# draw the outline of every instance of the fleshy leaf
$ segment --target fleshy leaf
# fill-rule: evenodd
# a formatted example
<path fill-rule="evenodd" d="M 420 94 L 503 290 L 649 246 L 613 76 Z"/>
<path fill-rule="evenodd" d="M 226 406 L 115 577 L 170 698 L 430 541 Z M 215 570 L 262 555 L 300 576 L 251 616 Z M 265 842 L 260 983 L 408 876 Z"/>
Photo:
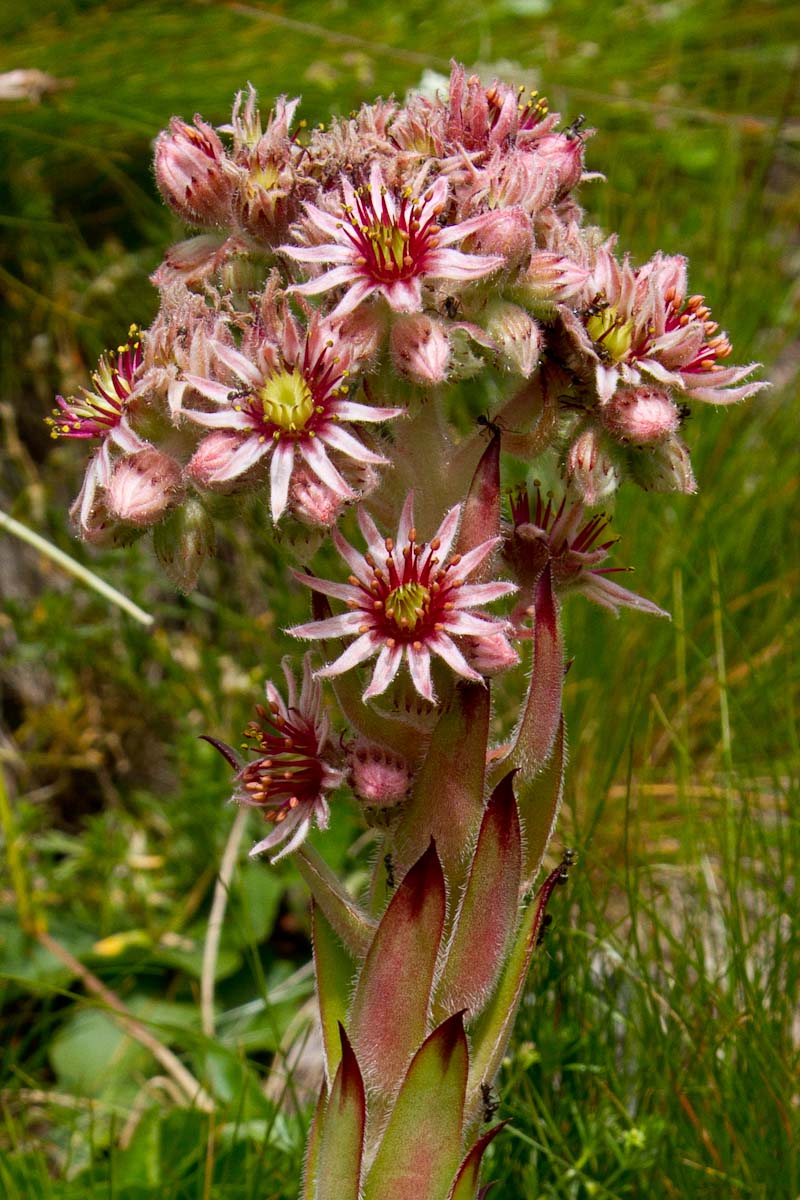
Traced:
<path fill-rule="evenodd" d="M 479 1182 L 480 1168 L 484 1152 L 490 1143 L 505 1126 L 509 1122 L 503 1121 L 481 1136 L 475 1143 L 465 1157 L 459 1169 L 448 1196 L 448 1200 L 475 1200 Z M 486 1195 L 486 1188 L 480 1194 Z"/>
<path fill-rule="evenodd" d="M 312 918 L 311 922 L 318 1004 L 320 1015 L 326 1066 L 326 1073 L 329 1083 L 333 1080 L 340 1061 L 340 1045 L 339 1024 L 345 1020 L 356 964 L 352 957 L 344 947 L 319 907 L 312 902 Z"/>
<path fill-rule="evenodd" d="M 467 1121 L 474 1121 L 481 1104 L 481 1085 L 493 1082 L 501 1063 L 524 990 L 527 974 L 550 897 L 554 889 L 565 877 L 563 863 L 550 873 L 540 889 L 535 902 L 527 906 L 498 986 L 481 1014 L 471 1029 L 471 1053 L 467 1108 Z"/>
<path fill-rule="evenodd" d="M 410 1065 L 395 1103 L 365 1187 L 364 1200 L 445 1200 L 461 1158 L 463 1108 L 468 1069 L 468 1049 L 463 1026 L 463 1015 L 459 1012 L 439 1026 L 422 1044 Z"/>
<path fill-rule="evenodd" d="M 322 1129 L 327 1101 L 327 1086 L 323 1082 L 313 1118 L 309 1130 L 307 1137 L 302 1183 L 300 1200 L 316 1200 L 316 1190 L 317 1172 Z"/>
<path fill-rule="evenodd" d="M 566 760 L 566 733 L 564 720 L 562 716 L 551 755 L 544 770 L 532 779 L 515 776 L 515 787 L 523 833 L 524 855 L 523 859 L 522 884 L 523 889 L 531 886 L 535 880 L 554 829 L 562 801 Z"/>
<path fill-rule="evenodd" d="M 355 1055 L 344 1030 L 340 1024 L 341 1046 L 341 1057 L 325 1112 L 318 1156 L 316 1200 L 358 1200 L 366 1114 L 366 1098 L 363 1080 Z"/>
<path fill-rule="evenodd" d="M 425 1037 L 433 977 L 445 918 L 445 889 L 443 871 L 433 842 L 403 879 L 381 920 L 369 950 L 356 988 L 351 1015 L 351 1027 L 353 1042 L 364 1071 L 374 1088 L 390 1095 L 401 1082 L 411 1056 Z"/>
<path fill-rule="evenodd" d="M 548 563 L 537 582 L 534 603 L 535 614 L 533 659 L 528 692 L 520 721 L 515 731 L 511 751 L 502 764 L 506 769 L 510 766 L 518 767 L 521 782 L 534 778 L 546 764 L 554 744 L 560 722 L 564 672 L 564 653 L 556 600 L 552 584 L 551 569 Z"/>
<path fill-rule="evenodd" d="M 294 863 L 307 884 L 314 899 L 332 927 L 355 958 L 361 958 L 366 953 L 375 932 L 375 923 L 346 892 L 339 880 L 316 851 L 306 843 L 295 852 Z"/>
<path fill-rule="evenodd" d="M 399 823 L 395 838 L 395 866 L 401 870 L 420 855 L 432 836 L 435 840 L 451 898 L 457 896 L 466 874 L 468 859 L 466 852 L 479 828 L 483 809 L 484 772 L 489 722 L 489 689 L 483 684 L 468 683 L 457 686 L 451 707 L 439 719 L 425 760 L 417 777 L 412 794 Z"/>
<path fill-rule="evenodd" d="M 471 1014 L 485 1001 L 495 984 L 517 922 L 522 860 L 520 825 L 512 784 L 513 772 L 509 773 L 496 788 L 486 808 L 467 883 L 457 914 L 436 1001 L 443 1014 L 464 1008 Z"/>
<path fill-rule="evenodd" d="M 456 548 L 458 553 L 465 554 L 487 540 L 500 536 L 500 434 L 495 433 L 477 465 L 463 509 Z M 488 556 L 469 577 L 473 583 L 485 582 L 493 577 L 492 556 Z"/>

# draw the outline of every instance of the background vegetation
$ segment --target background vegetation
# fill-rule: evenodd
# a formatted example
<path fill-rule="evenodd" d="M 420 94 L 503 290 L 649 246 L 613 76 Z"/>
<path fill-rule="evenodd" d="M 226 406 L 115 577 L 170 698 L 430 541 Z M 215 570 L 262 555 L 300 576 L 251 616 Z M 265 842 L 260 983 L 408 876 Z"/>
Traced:
<path fill-rule="evenodd" d="M 281 1200 L 295 1195 L 308 1105 L 307 1054 L 288 1073 L 280 1049 L 307 1037 L 309 930 L 303 889 L 291 865 L 241 864 L 235 875 L 217 971 L 218 1037 L 203 1036 L 199 1013 L 200 962 L 214 880 L 231 821 L 226 767 L 197 736 L 204 730 L 233 741 L 285 646 L 282 631 L 303 600 L 278 580 L 265 510 L 226 527 L 219 556 L 187 599 L 164 583 L 147 548 L 97 553 L 73 542 L 65 514 L 83 470 L 75 445 L 50 443 L 43 421 L 54 395 L 83 383 L 99 352 L 156 311 L 148 274 L 180 231 L 157 199 L 150 169 L 151 140 L 173 113 L 223 121 L 235 91 L 251 79 L 263 97 L 301 93 L 310 123 L 390 91 L 400 95 L 455 56 L 492 74 L 540 86 L 568 122 L 582 112 L 599 131 L 588 146 L 589 165 L 609 178 L 582 189 L 587 210 L 641 261 L 658 248 L 691 256 L 691 280 L 733 339 L 737 361 L 762 360 L 775 388 L 734 411 L 697 410 L 686 428 L 702 490 L 696 498 L 622 494 L 614 518 L 624 539 L 619 560 L 638 565 L 640 588 L 674 612 L 671 625 L 628 613 L 619 621 L 576 600 L 568 610 L 570 769 L 562 833 L 581 858 L 530 981 L 530 993 L 501 1083 L 499 1114 L 512 1122 L 491 1149 L 496 1198 L 640 1197 L 798 1197 L 797 1058 L 798 672 L 797 336 L 800 323 L 800 64 L 796 6 L 788 0 L 625 0 L 621 3 L 539 0 L 260 3 L 15 1 L 0 16 L 1 70 L 39 68 L 64 84 L 40 101 L 0 102 L 1 285 L 0 414 L 4 437 L 0 495 L 4 509 L 157 616 L 148 630 L 7 533 L 0 532 L 0 743 L 5 874 L 0 880 L 0 1194 L 10 1200 L 164 1197 Z M 149 1033 L 171 1048 L 217 1101 L 215 1116 L 179 1105 L 174 1082 L 87 986 L 87 971 L 111 988 Z M 342 803 L 323 852 L 357 881 L 370 852 L 357 814 Z"/>

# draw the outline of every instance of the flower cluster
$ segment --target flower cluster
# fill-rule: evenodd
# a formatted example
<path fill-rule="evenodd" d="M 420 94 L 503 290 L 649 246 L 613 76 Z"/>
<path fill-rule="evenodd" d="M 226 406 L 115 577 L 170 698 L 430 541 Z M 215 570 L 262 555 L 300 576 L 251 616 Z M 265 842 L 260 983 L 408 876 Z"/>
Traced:
<path fill-rule="evenodd" d="M 260 496 L 274 526 L 289 527 L 288 545 L 300 545 L 296 522 L 313 527 L 306 548 L 328 534 L 351 573 L 345 581 L 320 578 L 308 567 L 294 576 L 315 593 L 315 619 L 289 631 L 299 638 L 341 643 L 315 678 L 334 678 L 376 659 L 361 695 L 409 718 L 409 687 L 423 708 L 448 705 L 459 682 L 481 683 L 520 661 L 514 640 L 528 637 L 535 596 L 578 592 L 607 607 L 662 611 L 611 580 L 604 517 L 588 512 L 628 480 L 650 490 L 692 492 L 696 486 L 681 427 L 692 403 L 738 402 L 766 385 L 748 380 L 755 365 L 729 366 L 731 346 L 702 297 L 689 292 L 685 259 L 660 253 L 638 268 L 584 218 L 574 192 L 587 175 L 584 160 L 589 135 L 582 117 L 565 126 L 541 96 L 496 81 L 489 85 L 454 64 L 446 94 L 380 101 L 312 132 L 295 119 L 299 101 L 281 97 L 263 120 L 252 87 L 237 97 L 229 124 L 174 119 L 156 141 L 155 174 L 162 196 L 195 232 L 167 252 L 153 279 L 162 300 L 156 322 L 100 361 L 91 387 L 59 402 L 51 423 L 53 436 L 90 440 L 94 447 L 73 515 L 84 539 L 122 544 L 152 529 L 157 556 L 179 586 L 189 589 L 213 544 L 217 496 Z M 346 776 L 333 760 L 319 690 L 306 657 L 302 693 L 285 704 L 274 690 L 247 735 L 258 757 L 237 774 L 236 799 L 261 808 L 275 828 L 259 847 L 292 849 L 327 813 L 326 793 Z M 500 447 L 530 467 L 563 477 L 565 498 L 558 506 L 521 492 L 512 499 L 510 527 L 500 523 Z M 410 787 L 406 750 L 382 745 L 362 759 L 399 780 L 362 786 L 365 795 L 396 801 Z M 353 507 L 367 548 L 359 553 L 338 528 Z M 475 611 L 519 592 L 508 617 Z M 469 377 L 475 410 L 464 412 L 465 389 L 450 387 Z M 498 446 L 496 461 L 485 456 L 487 432 Z M 501 559 L 512 578 L 495 577 L 495 558 Z M 492 412 L 475 425 L 479 402 Z"/>

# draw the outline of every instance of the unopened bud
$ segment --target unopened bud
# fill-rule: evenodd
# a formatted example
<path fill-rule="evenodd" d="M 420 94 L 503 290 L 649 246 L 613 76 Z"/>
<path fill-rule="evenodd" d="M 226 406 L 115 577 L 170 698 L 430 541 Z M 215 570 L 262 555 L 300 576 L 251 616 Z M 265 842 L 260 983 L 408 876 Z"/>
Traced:
<path fill-rule="evenodd" d="M 446 378 L 450 357 L 450 345 L 446 330 L 439 322 L 423 314 L 400 315 L 393 323 L 390 338 L 390 347 L 393 363 L 398 372 L 417 383 L 428 386 L 442 382 Z"/>
<path fill-rule="evenodd" d="M 252 477 L 252 471 L 218 483 L 216 478 L 226 470 L 233 456 L 247 439 L 247 435 L 231 430 L 216 430 L 202 439 L 186 468 L 186 475 L 197 487 L 225 493 L 240 491 Z"/>
<path fill-rule="evenodd" d="M 680 416 L 678 409 L 664 389 L 653 387 L 618 388 L 611 400 L 600 408 L 599 416 L 606 429 L 616 438 L 639 445 L 657 442 L 676 432 L 679 426 Z"/>
<path fill-rule="evenodd" d="M 391 808 L 405 797 L 411 784 L 411 769 L 405 760 L 384 746 L 360 738 L 349 751 L 351 785 L 357 794 L 370 808 Z"/>
<path fill-rule="evenodd" d="M 694 494 L 697 490 L 697 485 L 694 475 L 688 449 L 681 440 L 673 436 L 660 443 L 630 455 L 631 473 L 636 483 L 645 490 L 660 492 L 678 492 L 686 494 Z"/>
<path fill-rule="evenodd" d="M 468 663 L 483 676 L 492 677 L 517 665 L 520 660 L 519 655 L 509 641 L 505 633 L 501 630 L 480 637 L 474 636 L 463 637 L 461 645 Z"/>
<path fill-rule="evenodd" d="M 190 497 L 183 506 L 170 515 L 166 521 L 155 528 L 154 535 L 154 550 L 168 578 L 182 591 L 189 592 L 193 590 L 204 561 L 215 553 L 215 532 L 213 523 L 203 504 L 195 497 Z"/>
<path fill-rule="evenodd" d="M 585 504 L 592 507 L 615 492 L 621 480 L 621 472 L 615 456 L 606 439 L 600 431 L 590 426 L 581 432 L 569 449 L 566 461 L 566 473 L 569 481 Z"/>
<path fill-rule="evenodd" d="M 487 213 L 480 228 L 466 239 L 464 245 L 468 252 L 502 257 L 509 268 L 518 267 L 530 254 L 533 243 L 533 229 L 531 219 L 521 207 L 509 207 L 495 210 Z"/>
<path fill-rule="evenodd" d="M 526 379 L 532 375 L 538 363 L 542 345 L 542 335 L 540 326 L 524 309 L 507 301 L 497 300 L 489 305 L 484 323 L 486 330 L 498 348 L 501 364 Z"/>
<path fill-rule="evenodd" d="M 106 502 L 111 516 L 127 523 L 143 528 L 153 525 L 177 502 L 183 492 L 182 473 L 179 464 L 169 456 L 154 448 L 146 448 L 117 462 L 106 490 Z"/>
<path fill-rule="evenodd" d="M 230 206 L 237 170 L 228 158 L 220 138 L 212 127 L 196 117 L 193 127 L 175 117 L 171 120 L 169 130 L 162 133 L 156 141 L 155 170 L 157 183 L 164 198 L 183 220 L 190 224 L 211 225 L 228 223 L 230 219 Z"/>
<path fill-rule="evenodd" d="M 293 471 L 289 493 L 289 507 L 293 514 L 302 522 L 316 527 L 329 528 L 337 521 L 345 506 L 345 500 L 305 466 L 300 466 Z"/>
<path fill-rule="evenodd" d="M 535 151 L 543 170 L 554 172 L 558 182 L 556 199 L 562 198 L 578 184 L 583 172 L 583 140 L 581 136 L 573 136 L 556 132 L 544 136 L 535 143 Z"/>

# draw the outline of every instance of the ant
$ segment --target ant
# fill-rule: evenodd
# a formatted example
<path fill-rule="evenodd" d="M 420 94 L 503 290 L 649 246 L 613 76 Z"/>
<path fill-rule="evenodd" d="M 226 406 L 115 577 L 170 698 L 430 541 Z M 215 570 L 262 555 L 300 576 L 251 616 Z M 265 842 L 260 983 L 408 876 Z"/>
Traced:
<path fill-rule="evenodd" d="M 383 860 L 386 872 L 386 885 L 388 890 L 393 890 L 395 887 L 395 880 L 393 858 L 391 853 L 386 853 Z"/>
<path fill-rule="evenodd" d="M 577 859 L 577 854 L 572 848 L 566 848 L 563 857 L 560 867 L 557 883 L 564 886 L 568 881 L 570 867 L 574 865 Z"/>
<path fill-rule="evenodd" d="M 450 319 L 454 320 L 460 315 L 461 309 L 461 305 L 459 299 L 453 295 L 449 295 L 444 299 L 442 312 Z"/>
<path fill-rule="evenodd" d="M 539 947 L 544 943 L 546 937 L 547 931 L 553 922 L 553 918 L 551 914 L 545 914 L 542 920 L 536 939 L 536 946 Z"/>
<path fill-rule="evenodd" d="M 564 136 L 569 140 L 573 140 L 581 136 L 582 129 L 586 122 L 586 118 L 584 114 L 578 114 L 564 132 Z"/>
<path fill-rule="evenodd" d="M 481 1093 L 483 1108 L 483 1122 L 490 1122 L 499 1108 L 499 1099 L 496 1093 L 490 1084 L 483 1082 L 481 1085 Z"/>

